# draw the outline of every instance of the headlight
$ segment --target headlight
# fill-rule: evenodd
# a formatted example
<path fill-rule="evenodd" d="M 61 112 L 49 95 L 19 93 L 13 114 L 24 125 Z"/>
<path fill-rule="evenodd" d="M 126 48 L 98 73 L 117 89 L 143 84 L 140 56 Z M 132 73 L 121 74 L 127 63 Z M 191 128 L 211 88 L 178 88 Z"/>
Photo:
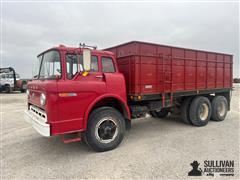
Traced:
<path fill-rule="evenodd" d="M 46 97 L 45 94 L 42 93 L 40 96 L 40 103 L 42 106 L 45 105 L 46 101 Z"/>

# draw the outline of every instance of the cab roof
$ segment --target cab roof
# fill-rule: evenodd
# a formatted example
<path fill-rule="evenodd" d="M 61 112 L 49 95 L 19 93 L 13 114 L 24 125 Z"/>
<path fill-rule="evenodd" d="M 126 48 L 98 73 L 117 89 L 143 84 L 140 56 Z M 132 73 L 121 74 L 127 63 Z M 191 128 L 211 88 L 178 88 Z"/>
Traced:
<path fill-rule="evenodd" d="M 51 50 L 67 51 L 68 52 L 75 52 L 77 51 L 78 53 L 82 52 L 82 49 L 84 48 L 79 47 L 75 48 L 77 47 L 68 47 L 64 45 L 58 45 L 60 46 L 56 46 L 46 50 L 39 54 L 38 56 L 42 54 Z M 90 49 L 92 54 L 97 55 L 104 55 L 113 56 L 114 54 L 114 53 L 110 51 L 100 50 L 94 49 Z"/>

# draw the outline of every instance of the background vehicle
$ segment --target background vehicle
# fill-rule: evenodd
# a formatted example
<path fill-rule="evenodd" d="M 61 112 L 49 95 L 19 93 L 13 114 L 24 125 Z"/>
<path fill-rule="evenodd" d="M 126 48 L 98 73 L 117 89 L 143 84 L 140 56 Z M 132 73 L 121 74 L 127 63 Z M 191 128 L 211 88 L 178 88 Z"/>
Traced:
<path fill-rule="evenodd" d="M 18 91 L 25 92 L 27 87 L 27 80 L 23 79 L 20 79 L 20 78 L 19 74 L 15 73 L 15 70 L 11 67 L 7 68 L 0 68 L 0 92 L 3 91 L 9 93 L 13 91 Z"/>
<path fill-rule="evenodd" d="M 84 45 L 79 48 L 73 48 L 61 46 L 50 49 L 40 54 L 36 62 L 36 68 L 34 75 L 35 79 L 28 84 L 28 109 L 26 112 L 26 120 L 32 123 L 35 129 L 44 136 L 62 135 L 64 143 L 79 141 L 83 137 L 89 146 L 98 151 L 107 151 L 115 148 L 121 143 L 126 129 L 130 128 L 131 123 L 131 119 L 143 116 L 148 113 L 155 117 L 160 118 L 164 117 L 174 111 L 180 111 L 183 122 L 197 126 L 205 126 L 209 120 L 220 121 L 224 120 L 228 110 L 230 110 L 230 93 L 232 89 L 232 55 L 212 52 L 202 51 L 134 41 L 124 44 L 103 50 L 90 49 Z M 66 138 L 69 135 L 75 135 L 74 137 Z"/>

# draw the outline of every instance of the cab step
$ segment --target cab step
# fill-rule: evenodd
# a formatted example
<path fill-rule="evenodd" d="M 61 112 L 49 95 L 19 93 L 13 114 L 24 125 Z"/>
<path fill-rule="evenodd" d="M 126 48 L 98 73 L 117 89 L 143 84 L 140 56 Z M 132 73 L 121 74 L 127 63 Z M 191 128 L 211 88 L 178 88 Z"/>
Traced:
<path fill-rule="evenodd" d="M 62 135 L 62 141 L 66 144 L 74 142 L 78 142 L 81 141 L 81 135 L 78 131 L 77 133 L 71 133 Z"/>

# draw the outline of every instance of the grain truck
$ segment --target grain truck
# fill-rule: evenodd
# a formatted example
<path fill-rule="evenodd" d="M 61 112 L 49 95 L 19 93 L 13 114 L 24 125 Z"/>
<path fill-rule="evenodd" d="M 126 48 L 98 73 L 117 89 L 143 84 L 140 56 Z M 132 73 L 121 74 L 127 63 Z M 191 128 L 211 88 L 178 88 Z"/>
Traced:
<path fill-rule="evenodd" d="M 25 117 L 41 135 L 48 137 L 60 135 L 65 143 L 83 140 L 95 151 L 106 151 L 116 148 L 123 140 L 126 129 L 130 129 L 132 119 L 142 117 L 149 113 L 156 118 L 163 118 L 171 113 L 179 112 L 184 123 L 194 126 L 201 127 L 207 125 L 209 120 L 218 121 L 223 121 L 230 109 L 230 101 L 232 86 L 232 74 L 233 56 L 228 54 L 161 45 L 152 43 L 134 41 L 101 50 L 81 44 L 78 48 L 61 45 L 47 50 L 38 55 L 35 64 L 33 79 L 27 86 L 27 109 L 25 113 Z"/>

